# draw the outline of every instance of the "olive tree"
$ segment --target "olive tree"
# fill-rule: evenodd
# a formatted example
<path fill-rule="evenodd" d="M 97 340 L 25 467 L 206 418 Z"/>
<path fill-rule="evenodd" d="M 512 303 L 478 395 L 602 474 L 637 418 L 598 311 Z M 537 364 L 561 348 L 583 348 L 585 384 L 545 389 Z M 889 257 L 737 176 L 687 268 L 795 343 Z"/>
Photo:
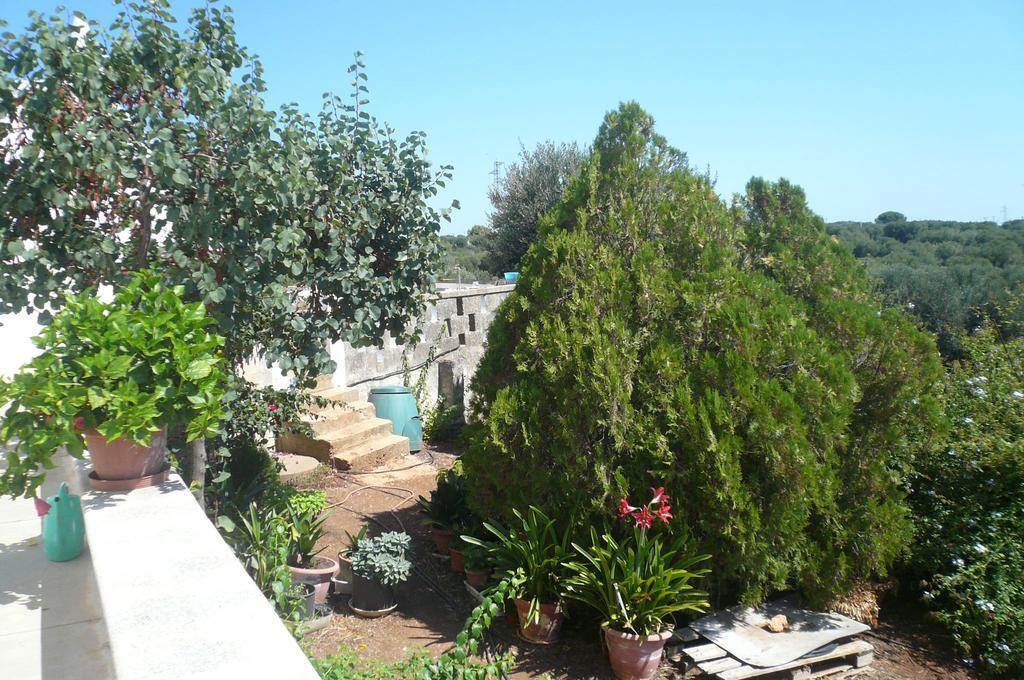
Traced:
<path fill-rule="evenodd" d="M 504 175 L 488 192 L 493 209 L 489 216 L 489 225 L 493 234 L 485 245 L 487 253 L 482 265 L 493 274 L 516 270 L 527 250 L 538 238 L 538 227 L 541 217 L 558 203 L 568 182 L 578 171 L 585 154 L 576 144 L 558 144 L 547 142 L 539 144 L 532 152 L 522 147 L 519 161 L 508 166 Z"/>
<path fill-rule="evenodd" d="M 275 362 L 304 381 L 333 368 L 328 343 L 342 339 L 358 344 L 380 343 L 386 331 L 402 339 L 407 323 L 433 287 L 440 221 L 449 215 L 427 204 L 451 174 L 448 165 L 434 170 L 426 159 L 425 134 L 416 131 L 402 139 L 367 113 L 364 65 L 359 59 L 349 69 L 353 98 L 325 94 L 322 111 L 311 117 L 292 104 L 276 112 L 266 108 L 262 64 L 237 43 L 231 11 L 208 5 L 193 11 L 184 26 L 177 23 L 166 0 L 120 1 L 121 13 L 105 28 L 77 13 L 73 17 L 32 13 L 25 31 L 0 35 L 0 136 L 5 146 L 0 172 L 0 313 L 35 311 L 43 322 L 64 304 L 64 294 L 106 284 L 118 289 L 135 269 L 150 268 L 172 284 L 183 284 L 188 298 L 202 301 L 226 338 L 225 352 L 236 367 L 253 357 Z"/>

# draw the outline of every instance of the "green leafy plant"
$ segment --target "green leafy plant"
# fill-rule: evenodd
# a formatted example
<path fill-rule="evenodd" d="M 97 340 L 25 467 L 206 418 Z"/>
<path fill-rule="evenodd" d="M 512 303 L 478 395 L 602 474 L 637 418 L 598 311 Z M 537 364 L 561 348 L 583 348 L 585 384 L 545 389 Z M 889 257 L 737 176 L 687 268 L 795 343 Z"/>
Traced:
<path fill-rule="evenodd" d="M 625 538 L 615 538 L 607 528 L 600 534 L 591 526 L 590 545 L 585 548 L 574 542 L 573 547 L 580 558 L 567 565 L 572 575 L 565 580 L 565 597 L 590 605 L 602 618 L 602 624 L 615 630 L 645 636 L 662 632 L 667 619 L 679 613 L 705 611 L 708 605 L 707 593 L 694 589 L 692 582 L 708 573 L 708 569 L 694 570 L 693 566 L 709 558 L 707 554 L 692 556 L 687 552 L 688 542 L 683 534 L 665 542 L 660 535 L 652 535 L 652 522 L 660 521 L 667 526 L 671 515 L 668 497 L 661 488 L 653 490 L 652 500 L 640 508 L 633 508 L 625 497 L 620 502 L 620 517 L 627 518 L 633 529 Z"/>
<path fill-rule="evenodd" d="M 0 403 L 7 403 L 0 428 L 0 441 L 7 447 L 6 468 L 0 476 L 0 492 L 13 495 L 31 495 L 41 482 L 57 448 L 64 445 L 72 455 L 82 456 L 84 429 L 94 429 L 109 440 L 123 438 L 146 445 L 160 427 L 184 424 L 188 441 L 214 434 L 224 413 L 221 403 L 226 379 L 221 351 L 224 339 L 208 331 L 213 320 L 207 317 L 202 303 L 185 303 L 181 286 L 165 286 L 155 274 L 144 272 L 135 274 L 109 303 L 100 301 L 92 290 L 67 297 L 64 308 L 32 341 L 42 351 L 10 380 L 0 380 Z"/>
<path fill-rule="evenodd" d="M 290 505 L 287 509 L 287 516 L 290 522 L 290 554 L 295 565 L 306 567 L 311 565 L 315 556 L 324 549 L 315 547 L 323 536 L 325 523 L 327 519 L 327 515 L 300 510 Z"/>
<path fill-rule="evenodd" d="M 211 458 L 207 471 L 206 508 L 212 519 L 224 530 L 232 530 L 240 513 L 245 511 L 250 501 L 282 508 L 295 490 L 279 481 L 277 462 L 270 452 L 268 443 L 276 435 L 288 432 L 311 433 L 305 418 L 316 417 L 310 407 L 327 407 L 329 400 L 301 390 L 260 387 L 238 376 L 229 375 L 223 402 L 226 408 L 226 414 L 210 444 Z"/>
<path fill-rule="evenodd" d="M 944 437 L 926 438 L 911 481 L 910 503 L 917 531 L 906 565 L 915 581 L 922 584 L 921 596 L 951 632 L 962 652 L 975 660 L 977 669 L 997 677 L 1017 677 L 1024 673 L 1024 590 L 1020 576 L 1024 571 L 1024 338 L 1000 343 L 998 329 L 988 323 L 973 334 L 959 339 L 965 358 L 948 370 L 942 394 L 950 429 Z"/>
<path fill-rule="evenodd" d="M 462 407 L 456 404 L 446 405 L 443 399 L 439 398 L 434 407 L 426 411 L 423 426 L 423 437 L 428 441 L 434 443 L 451 441 L 457 438 L 462 428 L 464 416 Z"/>
<path fill-rule="evenodd" d="M 291 617 L 298 609 L 291 587 L 292 583 L 288 564 L 292 554 L 292 540 L 291 529 L 286 518 L 273 509 L 261 508 L 252 502 L 240 518 L 240 531 L 235 532 L 234 547 L 237 555 L 256 584 L 271 601 L 282 616 Z"/>
<path fill-rule="evenodd" d="M 488 543 L 467 534 L 461 537 L 465 542 L 485 549 L 496 567 L 512 585 L 512 596 L 530 600 L 528 620 L 535 621 L 539 618 L 540 604 L 558 602 L 562 599 L 564 578 L 568 575 L 566 564 L 572 556 L 569 531 L 560 530 L 557 522 L 535 506 L 530 506 L 524 515 L 516 508 L 513 512 L 520 525 L 506 528 L 498 524 L 483 522 L 483 527 L 497 539 Z"/>
<path fill-rule="evenodd" d="M 469 518 L 470 514 L 467 501 L 468 491 L 466 480 L 460 469 L 454 467 L 439 471 L 436 477 L 437 484 L 435 489 L 431 491 L 429 500 L 422 496 L 417 499 L 417 503 L 426 516 L 424 524 L 435 526 L 441 528 L 452 529 Z"/>
<path fill-rule="evenodd" d="M 484 548 L 477 545 L 469 544 L 464 551 L 464 558 L 466 570 L 483 571 L 491 568 L 492 564 L 489 552 Z"/>
<path fill-rule="evenodd" d="M 327 502 L 326 493 L 322 490 L 307 490 L 305 491 L 294 491 L 288 495 L 286 503 L 294 512 L 314 517 L 320 515 L 325 509 Z"/>
<path fill-rule="evenodd" d="M 364 578 L 374 580 L 383 585 L 393 586 L 406 580 L 411 570 L 411 537 L 403 532 L 387 532 L 378 536 L 359 540 L 357 546 L 351 553 L 350 557 L 354 573 Z"/>
<path fill-rule="evenodd" d="M 478 660 L 481 653 L 486 651 L 481 643 L 485 633 L 495 618 L 500 616 L 507 599 L 513 596 L 515 586 L 512 579 L 505 578 L 486 591 L 480 604 L 471 611 L 462 631 L 457 635 L 454 646 L 435 661 L 425 661 L 422 673 L 419 677 L 425 680 L 485 680 L 491 678 L 505 677 L 515 668 L 516 660 L 513 654 L 505 653 L 494 656 L 488 654 L 485 661 Z"/>
<path fill-rule="evenodd" d="M 368 526 L 364 524 L 360 528 L 358 532 L 354 535 L 347 531 L 345 533 L 346 537 L 345 542 L 345 546 L 340 552 L 340 554 L 350 559 L 353 552 L 358 549 L 359 545 L 367 536 Z"/>
<path fill-rule="evenodd" d="M 362 659 L 351 648 L 341 648 L 335 653 L 321 660 L 310 655 L 310 661 L 322 680 L 427 680 L 423 670 L 427 664 L 433 662 L 423 650 L 415 650 L 409 658 L 388 663 L 373 659 Z"/>

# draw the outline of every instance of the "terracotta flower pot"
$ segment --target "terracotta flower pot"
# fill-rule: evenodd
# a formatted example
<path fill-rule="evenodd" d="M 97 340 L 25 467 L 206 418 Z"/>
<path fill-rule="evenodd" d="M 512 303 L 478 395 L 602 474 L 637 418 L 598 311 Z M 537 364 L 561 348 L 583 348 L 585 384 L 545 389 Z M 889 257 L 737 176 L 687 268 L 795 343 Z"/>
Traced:
<path fill-rule="evenodd" d="M 465 572 L 467 582 L 478 591 L 485 587 L 489 579 L 490 571 L 488 570 L 475 570 L 466 568 Z"/>
<path fill-rule="evenodd" d="M 329 558 L 321 557 L 314 557 L 311 565 L 305 566 L 289 565 L 292 581 L 296 583 L 311 584 L 315 589 L 315 595 L 314 600 L 316 604 L 322 604 L 326 602 L 329 591 L 331 579 L 338 569 L 338 563 Z"/>
<path fill-rule="evenodd" d="M 613 672 L 619 680 L 650 680 L 656 676 L 666 642 L 672 635 L 671 631 L 645 636 L 621 632 L 602 626 L 604 633 Z"/>
<path fill-rule="evenodd" d="M 514 600 L 518 615 L 519 627 L 519 636 L 526 641 L 537 644 L 550 644 L 557 641 L 559 633 L 564 617 L 560 603 L 540 603 L 539 619 L 535 622 L 529 622 L 528 616 L 530 608 L 530 601 L 518 598 Z"/>
<path fill-rule="evenodd" d="M 451 570 L 457 573 L 461 573 L 465 572 L 465 565 L 464 554 L 461 550 L 454 548 L 450 548 L 449 552 L 450 558 L 450 566 Z"/>
<path fill-rule="evenodd" d="M 430 531 L 435 544 L 436 552 L 441 555 L 448 555 L 454 536 L 454 532 L 449 529 L 436 526 L 431 526 Z"/>
<path fill-rule="evenodd" d="M 121 438 L 109 441 L 96 430 L 87 430 L 83 433 L 94 471 L 90 479 L 95 489 L 113 491 L 124 491 L 160 483 L 166 479 L 168 468 L 166 457 L 167 428 L 163 427 L 152 435 L 148 446 Z"/>
<path fill-rule="evenodd" d="M 384 585 L 373 579 L 368 579 L 354 573 L 352 585 L 352 596 L 350 602 L 350 608 L 362 617 L 378 617 L 386 615 L 395 609 L 397 605 L 394 588 Z"/>

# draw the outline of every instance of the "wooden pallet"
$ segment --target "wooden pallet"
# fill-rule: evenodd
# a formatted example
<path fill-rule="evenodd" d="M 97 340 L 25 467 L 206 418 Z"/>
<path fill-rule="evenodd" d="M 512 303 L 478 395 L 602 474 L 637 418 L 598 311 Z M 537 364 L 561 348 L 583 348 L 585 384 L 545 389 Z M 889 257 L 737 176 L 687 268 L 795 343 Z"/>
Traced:
<path fill-rule="evenodd" d="M 695 666 L 712 678 L 719 680 L 746 680 L 752 678 L 760 680 L 805 680 L 829 676 L 845 677 L 862 672 L 873 661 L 873 646 L 864 640 L 846 639 L 825 647 L 820 654 L 810 654 L 788 663 L 772 667 L 753 667 L 732 656 L 724 649 L 697 634 L 689 628 L 677 630 L 669 646 L 669 656 L 685 662 L 688 668 Z"/>

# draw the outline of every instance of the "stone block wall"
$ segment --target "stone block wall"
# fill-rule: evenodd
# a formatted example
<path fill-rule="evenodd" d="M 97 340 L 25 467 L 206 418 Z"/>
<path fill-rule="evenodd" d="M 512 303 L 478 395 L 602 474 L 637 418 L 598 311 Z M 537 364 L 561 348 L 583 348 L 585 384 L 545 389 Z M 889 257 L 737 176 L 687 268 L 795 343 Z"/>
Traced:
<path fill-rule="evenodd" d="M 332 356 L 339 366 L 332 380 L 335 386 L 357 387 L 361 399 L 366 400 L 372 387 L 403 384 L 403 355 L 407 356 L 411 370 L 410 384 L 415 385 L 423 370 L 427 371 L 424 395 L 425 405 L 434 405 L 442 394 L 447 403 L 461 403 L 468 408 L 470 396 L 469 383 L 484 352 L 487 332 L 497 307 L 514 290 L 514 285 L 495 285 L 442 290 L 416 322 L 421 332 L 421 341 L 413 347 L 398 345 L 391 337 L 385 338 L 384 347 L 354 348 L 346 343 L 338 343 L 332 347 Z M 424 366 L 433 348 L 434 361 Z"/>

